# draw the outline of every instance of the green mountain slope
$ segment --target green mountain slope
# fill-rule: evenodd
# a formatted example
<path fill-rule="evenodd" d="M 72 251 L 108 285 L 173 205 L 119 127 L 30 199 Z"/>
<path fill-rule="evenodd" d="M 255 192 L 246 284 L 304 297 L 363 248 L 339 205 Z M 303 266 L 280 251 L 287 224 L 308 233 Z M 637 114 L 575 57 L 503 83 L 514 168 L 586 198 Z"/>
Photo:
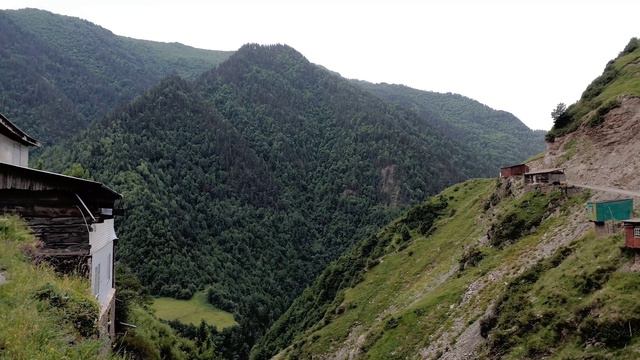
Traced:
<path fill-rule="evenodd" d="M 91 122 L 102 117 L 117 106 L 125 104 L 167 76 L 174 73 L 188 78 L 192 78 L 227 58 L 231 53 L 197 49 L 176 43 L 160 43 L 117 36 L 105 29 L 81 19 L 58 15 L 34 9 L 0 11 L 0 103 L 1 111 L 34 136 L 46 142 L 53 142 L 77 133 Z"/>
<path fill-rule="evenodd" d="M 359 86 L 381 98 L 403 107 L 414 111 L 426 122 L 431 126 L 438 129 L 451 138 L 458 140 L 481 155 L 491 167 L 496 168 L 506 165 L 519 163 L 533 155 L 541 152 L 545 149 L 544 140 L 545 132 L 541 130 L 535 131 L 531 130 L 517 118 L 508 112 L 495 110 L 474 100 L 458 94 L 429 92 L 415 89 L 401 85 L 384 84 L 374 84 L 362 81 L 355 81 Z"/>
<path fill-rule="evenodd" d="M 413 112 L 387 103 L 342 78 L 311 63 L 290 47 L 246 45 L 220 65 L 191 82 L 172 76 L 122 110 L 98 122 L 74 138 L 44 152 L 41 158 L 48 168 L 60 171 L 77 162 L 85 166 L 93 177 L 107 183 L 124 194 L 126 213 L 119 225 L 119 259 L 133 269 L 154 294 L 188 299 L 197 289 L 208 289 L 209 300 L 218 308 L 235 313 L 244 339 L 238 352 L 247 354 L 250 346 L 329 262 L 354 243 L 394 217 L 404 206 L 415 203 L 456 181 L 495 172 L 476 152 L 429 125 Z"/>
<path fill-rule="evenodd" d="M 612 355 L 616 358 L 633 359 L 640 349 L 639 324 L 640 309 L 630 300 L 640 295 L 637 274 L 629 270 L 634 258 L 620 251 L 622 240 L 619 235 L 604 239 L 594 237 L 581 210 L 587 194 L 568 196 L 558 192 L 548 194 L 518 190 L 510 194 L 504 184 L 497 186 L 494 180 L 475 180 L 448 188 L 438 196 L 394 221 L 375 236 L 362 242 L 351 252 L 332 263 L 272 327 L 254 349 L 252 358 L 263 359 L 280 352 L 277 358 L 341 357 L 382 359 L 427 358 L 587 358 Z M 438 218 L 426 232 L 411 224 L 416 212 L 429 219 L 435 214 Z M 430 211 L 419 210 L 430 204 L 442 204 Z"/>
<path fill-rule="evenodd" d="M 0 217 L 0 288 L 0 357 L 4 359 L 50 359 L 55 358 L 82 359 L 98 357 L 105 345 L 104 341 L 97 338 L 98 330 L 96 324 L 99 313 L 98 305 L 91 293 L 88 280 L 72 276 L 60 277 L 50 267 L 33 265 L 27 254 L 36 245 L 34 237 L 29 232 L 25 224 L 17 218 Z"/>
<path fill-rule="evenodd" d="M 620 54 L 614 59 L 608 62 L 602 75 L 595 79 L 584 91 L 579 101 L 569 106 L 555 121 L 554 126 L 547 135 L 547 139 L 552 142 L 555 137 L 562 136 L 572 132 L 582 125 L 595 126 L 601 124 L 606 113 L 620 105 L 620 96 L 640 96 L 640 39 L 632 38 Z"/>

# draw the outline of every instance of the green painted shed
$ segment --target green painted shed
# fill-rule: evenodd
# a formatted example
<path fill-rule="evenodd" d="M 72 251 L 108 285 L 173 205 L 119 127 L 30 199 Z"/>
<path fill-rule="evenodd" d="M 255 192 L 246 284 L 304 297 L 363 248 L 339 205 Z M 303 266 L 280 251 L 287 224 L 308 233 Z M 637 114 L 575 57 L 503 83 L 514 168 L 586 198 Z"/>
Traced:
<path fill-rule="evenodd" d="M 587 209 L 589 217 L 589 220 L 596 222 L 617 221 L 621 221 L 629 219 L 633 217 L 633 199 L 622 199 L 620 200 L 594 202 L 587 202 Z"/>

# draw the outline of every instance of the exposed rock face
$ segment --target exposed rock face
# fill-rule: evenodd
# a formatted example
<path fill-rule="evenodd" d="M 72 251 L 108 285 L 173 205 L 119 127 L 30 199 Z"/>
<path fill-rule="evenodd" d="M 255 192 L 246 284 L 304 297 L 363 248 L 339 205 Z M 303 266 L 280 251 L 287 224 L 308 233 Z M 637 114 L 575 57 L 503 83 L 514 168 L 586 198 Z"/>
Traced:
<path fill-rule="evenodd" d="M 578 130 L 567 135 L 556 139 L 553 143 L 548 144 L 548 149 L 544 158 L 531 164 L 535 167 L 564 167 L 568 181 L 572 183 L 611 187 L 629 190 L 640 190 L 640 177 L 637 170 L 640 169 L 640 117 L 640 97 L 626 97 L 621 99 L 619 107 L 613 109 L 605 115 L 603 123 L 594 127 L 584 124 Z"/>
<path fill-rule="evenodd" d="M 387 196 L 387 205 L 394 207 L 398 205 L 400 201 L 400 184 L 398 183 L 396 174 L 397 170 L 397 165 L 393 164 L 385 167 L 381 169 L 381 192 Z"/>

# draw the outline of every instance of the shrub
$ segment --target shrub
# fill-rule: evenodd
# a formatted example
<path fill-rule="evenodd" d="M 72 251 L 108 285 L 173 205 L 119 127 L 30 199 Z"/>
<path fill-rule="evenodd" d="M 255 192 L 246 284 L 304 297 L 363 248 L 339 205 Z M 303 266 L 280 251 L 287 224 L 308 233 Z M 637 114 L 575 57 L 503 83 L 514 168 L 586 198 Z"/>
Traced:
<path fill-rule="evenodd" d="M 589 125 L 592 127 L 602 124 L 604 121 L 604 116 L 612 110 L 620 106 L 620 101 L 617 99 L 611 99 L 604 104 L 599 107 L 589 121 Z"/>
<path fill-rule="evenodd" d="M 462 271 L 468 268 L 473 267 L 480 263 L 480 261 L 484 258 L 484 254 L 481 250 L 476 247 L 472 247 L 464 252 L 459 262 L 459 271 Z"/>
<path fill-rule="evenodd" d="M 392 316 L 385 324 L 384 329 L 386 330 L 390 330 L 395 328 L 399 325 L 399 321 L 397 318 L 393 317 Z"/>
<path fill-rule="evenodd" d="M 582 341 L 586 343 L 599 342 L 611 347 L 622 347 L 626 345 L 630 342 L 633 335 L 632 328 L 637 328 L 640 324 L 640 319 L 635 318 L 629 319 L 618 317 L 609 317 L 599 318 L 590 315 L 585 318 L 580 325 L 578 331 Z"/>
<path fill-rule="evenodd" d="M 619 55 L 619 56 L 623 56 L 629 54 L 633 52 L 637 49 L 640 48 L 640 39 L 633 37 L 629 42 L 623 50 Z"/>
<path fill-rule="evenodd" d="M 445 198 L 440 196 L 441 197 L 435 197 L 425 202 L 410 209 L 406 215 L 402 222 L 411 229 L 417 229 L 423 235 L 428 233 L 436 219 L 442 214 L 442 210 L 446 209 L 448 204 Z"/>

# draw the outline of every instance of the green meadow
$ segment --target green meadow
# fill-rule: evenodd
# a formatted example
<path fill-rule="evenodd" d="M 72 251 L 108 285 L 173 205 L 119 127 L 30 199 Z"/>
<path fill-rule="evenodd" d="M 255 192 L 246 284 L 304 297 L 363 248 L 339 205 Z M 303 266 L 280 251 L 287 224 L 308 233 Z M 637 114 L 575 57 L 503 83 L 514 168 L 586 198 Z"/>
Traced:
<path fill-rule="evenodd" d="M 201 321 L 205 321 L 208 325 L 214 325 L 219 330 L 237 325 L 232 314 L 216 308 L 207 302 L 205 291 L 197 292 L 190 300 L 179 300 L 166 297 L 162 297 L 154 299 L 152 306 L 156 313 L 157 317 L 164 320 L 177 320 L 183 323 L 188 324 L 199 325 Z"/>

